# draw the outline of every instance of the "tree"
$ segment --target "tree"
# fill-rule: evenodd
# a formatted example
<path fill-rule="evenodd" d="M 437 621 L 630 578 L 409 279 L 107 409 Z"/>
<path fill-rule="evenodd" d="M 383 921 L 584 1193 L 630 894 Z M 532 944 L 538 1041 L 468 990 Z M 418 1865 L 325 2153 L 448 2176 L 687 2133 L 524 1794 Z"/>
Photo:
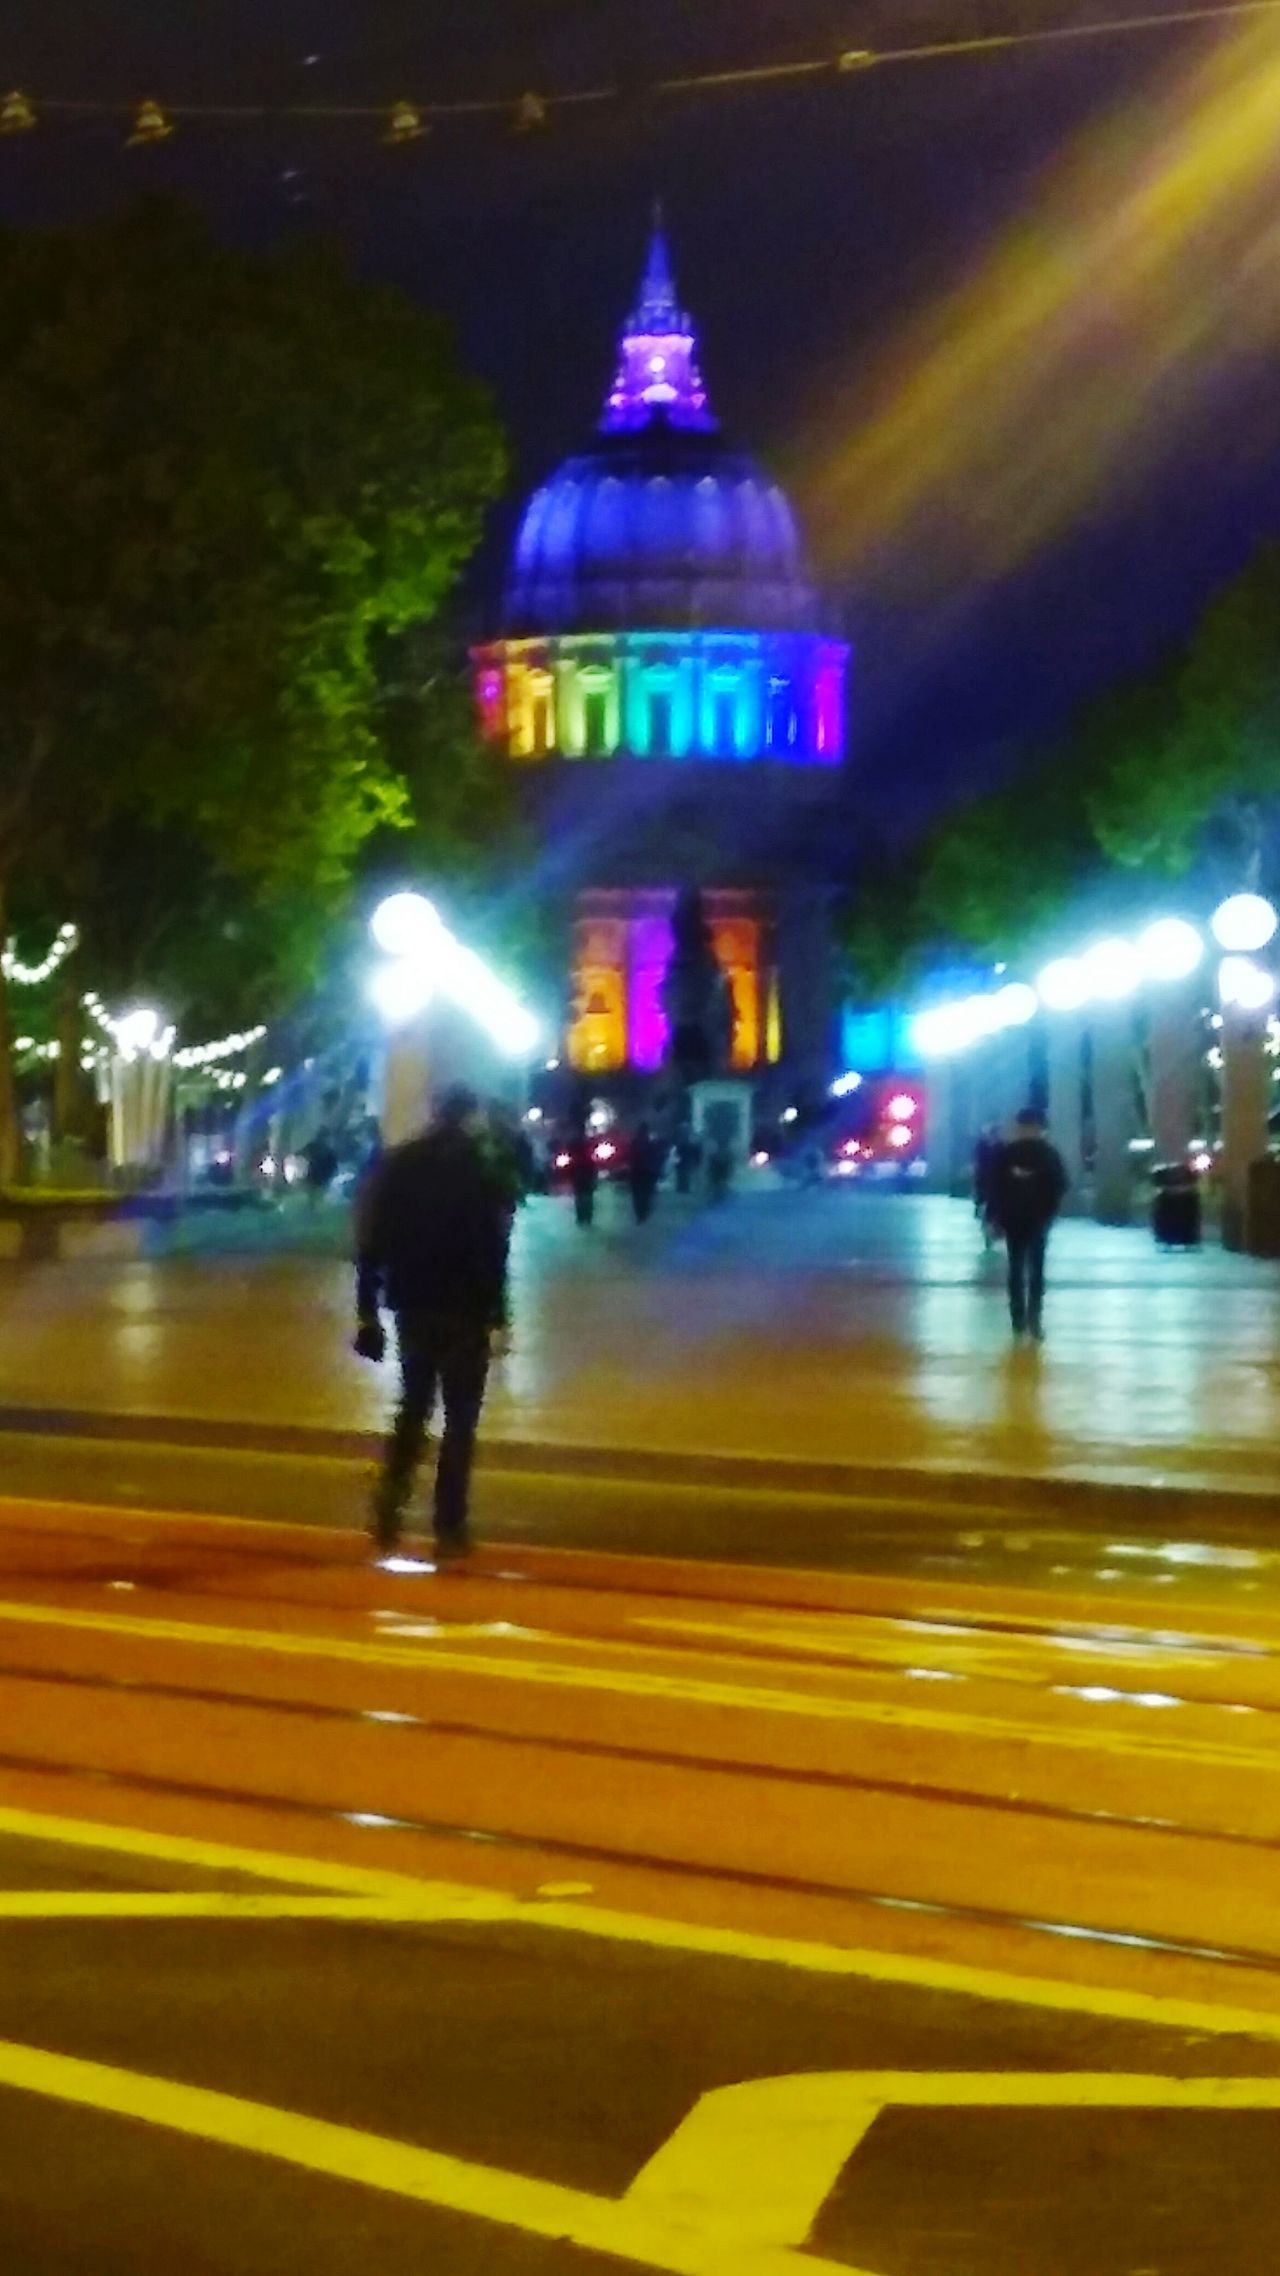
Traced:
<path fill-rule="evenodd" d="M 1231 887 L 1274 882 L 1277 866 L 1276 824 L 1280 787 L 1280 663 L 1276 635 L 1280 597 L 1280 547 L 1269 545 L 1212 601 L 1182 653 L 1152 682 L 1122 691 L 1113 699 L 1109 758 L 1090 803 L 1094 828 L 1107 856 L 1128 868 L 1145 867 L 1166 875 L 1181 875 L 1202 860 Z"/>
<path fill-rule="evenodd" d="M 845 951 L 856 983 L 875 991 L 899 984 L 915 964 L 958 949 L 1003 958 L 1051 930 L 1067 911 L 1087 906 L 1103 917 L 1110 899 L 1133 902 L 1135 872 L 1153 883 L 1201 871 L 1223 890 L 1276 888 L 1280 878 L 1280 547 L 1270 544 L 1212 601 L 1189 636 L 1151 672 L 1110 689 L 1081 712 L 1054 752 L 1031 763 L 1007 788 L 954 810 L 891 871 L 880 866 L 845 918 Z"/>
<path fill-rule="evenodd" d="M 503 477 L 503 449 L 486 393 L 459 368 L 445 327 L 395 291 L 355 281 L 331 249 L 313 244 L 270 257 L 226 249 L 185 209 L 149 201 L 104 224 L 76 230 L 0 234 L 0 296 L 7 312 L 0 413 L 0 939 L 31 903 L 103 912 L 120 886 L 122 831 L 160 864 L 184 849 L 171 874 L 184 899 L 193 869 L 215 895 L 239 893 L 266 940 L 292 914 L 306 932 L 342 906 L 361 848 L 378 828 L 411 822 L 411 792 L 388 754 L 382 673 L 388 642 L 439 611 Z M 8 1008 L 0 981 L 0 1178 L 14 1174 L 16 1141 Z"/>

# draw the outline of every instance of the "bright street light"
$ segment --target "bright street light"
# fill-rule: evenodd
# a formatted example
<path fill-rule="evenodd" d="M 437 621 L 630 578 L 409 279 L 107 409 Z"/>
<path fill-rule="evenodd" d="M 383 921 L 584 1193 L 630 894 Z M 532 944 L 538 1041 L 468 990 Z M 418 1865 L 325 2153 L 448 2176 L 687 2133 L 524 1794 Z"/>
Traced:
<path fill-rule="evenodd" d="M 1116 935 L 1096 943 L 1086 951 L 1080 961 L 1088 997 L 1110 1002 L 1119 1001 L 1133 993 L 1143 977 L 1141 961 L 1133 944 Z"/>
<path fill-rule="evenodd" d="M 1270 901 L 1257 894 L 1241 893 L 1224 900 L 1215 911 L 1211 921 L 1212 932 L 1219 946 L 1230 954 L 1249 955 L 1267 946 L 1277 931 L 1278 920 L 1276 909 Z"/>
<path fill-rule="evenodd" d="M 1068 1012 L 1080 1009 L 1087 1000 L 1090 991 L 1080 958 L 1064 957 L 1054 960 L 1042 970 L 1036 984 L 1040 1001 L 1051 1011 Z"/>
<path fill-rule="evenodd" d="M 1187 978 L 1198 969 L 1205 952 L 1202 937 L 1195 927 L 1184 919 L 1174 917 L 1156 920 L 1146 928 L 1137 941 L 1137 952 L 1146 976 L 1157 981 L 1175 982 Z"/>
<path fill-rule="evenodd" d="M 1257 1012 L 1266 1008 L 1273 1000 L 1276 992 L 1276 983 L 1271 973 L 1244 956 L 1233 955 L 1222 958 L 1218 974 L 1218 990 L 1221 1003 L 1246 1012 Z"/>
<path fill-rule="evenodd" d="M 376 946 L 391 958 L 406 959 L 432 954 L 444 932 L 443 923 L 433 904 L 424 896 L 416 892 L 404 891 L 385 898 L 375 910 L 370 922 L 370 930 Z"/>
<path fill-rule="evenodd" d="M 426 964 L 402 958 L 382 964 L 372 975 L 369 984 L 369 994 L 386 1025 L 393 1027 L 405 1025 L 421 1014 L 432 1001 L 436 993 L 435 976 Z"/>
<path fill-rule="evenodd" d="M 1035 1017 L 1039 1008 L 1035 990 L 1024 982 L 1010 982 L 1001 988 L 992 1000 L 992 1027 L 1024 1026 Z"/>
<path fill-rule="evenodd" d="M 419 1016 L 437 996 L 446 996 L 473 1017 L 503 1054 L 516 1060 L 534 1052 L 540 1037 L 539 1022 L 475 951 L 465 947 L 447 928 L 432 904 L 421 895 L 406 892 L 388 897 L 374 913 L 369 927 L 373 938 L 389 960 L 370 977 L 369 994 L 389 1026 L 403 1026 Z"/>

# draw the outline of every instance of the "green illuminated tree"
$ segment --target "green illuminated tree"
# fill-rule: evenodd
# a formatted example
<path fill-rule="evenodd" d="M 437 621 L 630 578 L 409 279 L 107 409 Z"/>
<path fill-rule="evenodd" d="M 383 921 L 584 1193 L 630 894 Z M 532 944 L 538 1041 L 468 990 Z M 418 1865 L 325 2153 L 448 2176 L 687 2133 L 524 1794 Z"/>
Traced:
<path fill-rule="evenodd" d="M 227 249 L 184 209 L 151 201 L 90 229 L 0 233 L 0 302 L 7 312 L 0 400 L 0 937 L 40 904 L 101 927 L 114 898 L 128 902 L 130 867 L 146 866 L 149 923 L 164 904 L 212 930 L 199 949 L 207 966 L 220 958 L 210 898 L 261 939 L 265 964 L 314 956 L 324 918 L 342 910 L 363 848 L 382 827 L 431 827 L 434 792 L 446 840 L 457 794 L 453 776 L 426 767 L 412 788 L 389 746 L 387 679 L 390 644 L 440 610 L 503 476 L 503 448 L 485 392 L 461 370 L 444 326 L 394 291 L 358 282 L 323 245 L 266 257 Z M 0 985 L 0 1179 L 14 1174 L 16 1141 L 8 1007 Z"/>

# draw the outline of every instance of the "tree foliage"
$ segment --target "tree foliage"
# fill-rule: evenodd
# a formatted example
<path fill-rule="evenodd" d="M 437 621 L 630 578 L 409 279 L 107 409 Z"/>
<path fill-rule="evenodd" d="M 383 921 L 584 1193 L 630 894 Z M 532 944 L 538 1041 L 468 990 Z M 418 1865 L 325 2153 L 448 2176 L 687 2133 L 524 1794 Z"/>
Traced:
<path fill-rule="evenodd" d="M 1210 604 L 1188 639 L 1147 676 L 1118 685 L 1084 709 L 1054 751 L 1034 758 L 1008 786 L 946 814 L 925 841 L 851 900 L 844 945 L 854 984 L 870 995 L 904 983 L 923 962 L 956 953 L 1000 959 L 1049 934 L 1070 909 L 1104 903 L 1123 877 L 1130 899 L 1135 875 L 1156 882 L 1204 870 L 1224 889 L 1275 886 L 1280 866 L 1280 547 L 1268 546 Z"/>
<path fill-rule="evenodd" d="M 389 644 L 437 613 L 479 533 L 482 512 L 503 479 L 503 449 L 486 393 L 460 369 L 445 327 L 395 291 L 358 282 L 322 244 L 266 256 L 228 249 L 184 208 L 148 201 L 105 223 L 74 230 L 0 233 L 0 293 L 7 319 L 0 369 L 0 857 L 0 928 L 43 904 L 118 936 L 113 955 L 139 954 L 145 933 L 116 902 L 129 897 L 152 931 L 168 918 L 202 928 L 205 967 L 234 937 L 269 967 L 313 952 L 320 917 L 340 909 L 363 846 L 381 827 L 430 824 L 432 780 L 408 781 L 393 755 L 384 678 Z M 454 777 L 438 775 L 442 810 L 453 817 Z"/>

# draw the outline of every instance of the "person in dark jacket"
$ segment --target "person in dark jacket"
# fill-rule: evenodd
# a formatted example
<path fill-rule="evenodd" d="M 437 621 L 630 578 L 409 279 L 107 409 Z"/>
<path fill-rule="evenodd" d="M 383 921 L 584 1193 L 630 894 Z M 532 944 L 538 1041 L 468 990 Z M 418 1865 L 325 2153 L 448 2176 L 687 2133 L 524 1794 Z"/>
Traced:
<path fill-rule="evenodd" d="M 1062 1158 L 1048 1140 L 1043 1115 L 1029 1107 L 1018 1114 L 1011 1137 L 1000 1150 L 991 1175 L 990 1213 L 1004 1236 L 1008 1253 L 1010 1314 L 1015 1337 L 1029 1333 L 1036 1342 L 1042 1340 L 1046 1249 L 1050 1229 L 1061 1207 L 1068 1183 Z"/>
<path fill-rule="evenodd" d="M 646 1222 L 652 1214 L 655 1198 L 665 1164 L 665 1148 L 653 1132 L 647 1121 L 643 1120 L 637 1124 L 632 1137 L 628 1165 L 628 1179 L 634 1216 L 637 1224 Z"/>
<path fill-rule="evenodd" d="M 590 1227 L 594 1220 L 595 1197 L 599 1180 L 599 1168 L 592 1140 L 585 1133 L 573 1139 L 569 1148 L 570 1156 L 569 1181 L 574 1200 L 575 1220 L 579 1226 Z"/>
<path fill-rule="evenodd" d="M 402 1394 L 375 1497 L 371 1531 L 380 1552 L 392 1551 L 401 1537 L 405 1511 L 438 1392 L 443 1400 L 444 1426 L 435 1482 L 434 1527 L 438 1550 L 446 1555 L 467 1549 L 469 1483 L 493 1337 L 506 1323 L 506 1276 L 511 1217 L 510 1197 L 482 1150 L 479 1104 L 471 1092 L 459 1086 L 445 1094 L 431 1128 L 385 1155 L 361 1198 L 357 1238 L 357 1352 L 374 1361 L 386 1351 L 379 1309 L 385 1304 L 396 1316 Z"/>

